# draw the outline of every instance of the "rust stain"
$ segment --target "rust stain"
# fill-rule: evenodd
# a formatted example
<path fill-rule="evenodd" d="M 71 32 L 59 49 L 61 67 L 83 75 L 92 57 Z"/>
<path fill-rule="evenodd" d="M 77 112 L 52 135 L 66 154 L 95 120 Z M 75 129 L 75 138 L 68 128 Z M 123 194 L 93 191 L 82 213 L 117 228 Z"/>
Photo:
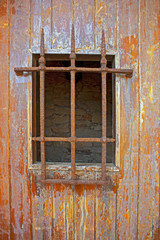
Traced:
<path fill-rule="evenodd" d="M 152 62 L 153 60 L 153 56 L 155 51 L 159 49 L 159 43 L 157 43 L 153 45 L 148 49 L 147 48 L 147 53 L 149 57 L 151 60 Z"/>
<path fill-rule="evenodd" d="M 7 0 L 5 3 L 4 0 L 1 4 L 0 9 L 0 17 L 6 16 Z"/>
<path fill-rule="evenodd" d="M 12 7 L 12 15 L 15 15 L 16 12 L 15 7 Z"/>
<path fill-rule="evenodd" d="M 52 209 L 50 208 L 51 206 L 49 199 L 46 199 L 44 203 L 44 215 L 45 217 L 49 217 L 52 218 Z"/>
<path fill-rule="evenodd" d="M 10 4 L 14 4 L 15 2 L 15 0 L 10 0 Z"/>
<path fill-rule="evenodd" d="M 45 15 L 49 15 L 51 11 L 51 7 L 50 7 L 46 9 L 45 14 Z"/>
<path fill-rule="evenodd" d="M 100 6 L 97 10 L 96 14 L 98 15 L 102 10 L 104 8 L 103 3 L 104 5 L 103 1 L 100 5 Z"/>
<path fill-rule="evenodd" d="M 26 31 L 26 33 L 32 37 L 32 38 L 36 38 L 36 36 L 32 33 L 30 28 L 27 28 Z"/>
<path fill-rule="evenodd" d="M 103 23 L 103 19 L 101 17 L 100 20 L 98 22 L 99 26 L 100 25 Z"/>
<path fill-rule="evenodd" d="M 1 138 L 0 143 L 1 156 L 3 156 L 3 144 L 2 139 L 4 139 L 4 137 L 2 133 L 2 128 L 0 126 L 0 140 Z"/>
<path fill-rule="evenodd" d="M 6 21 L 5 23 L 4 21 L 2 25 L 0 25 L 0 29 L 2 29 L 9 27 L 8 26 L 8 22 Z M 0 37 L 1 40 L 3 38 L 1 37 Z M 2 30 L 2 31 L 3 31 L 4 30 Z"/>
<path fill-rule="evenodd" d="M 138 34 L 135 34 L 131 36 L 131 54 L 132 56 L 131 61 L 132 65 L 136 60 L 138 57 Z"/>

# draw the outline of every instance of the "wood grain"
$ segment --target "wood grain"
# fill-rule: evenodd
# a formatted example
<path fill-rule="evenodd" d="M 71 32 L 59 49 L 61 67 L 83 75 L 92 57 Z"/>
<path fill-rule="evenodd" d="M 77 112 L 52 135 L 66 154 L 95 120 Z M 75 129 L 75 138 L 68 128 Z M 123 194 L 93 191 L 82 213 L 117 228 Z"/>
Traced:
<path fill-rule="evenodd" d="M 79 1 L 75 1 L 74 8 L 75 30 L 76 48 L 76 52 L 85 49 L 85 50 L 94 49 L 94 40 L 95 42 L 94 35 L 94 29 L 95 15 L 94 17 L 95 11 L 95 1 L 93 0 L 83 0 Z"/>
<path fill-rule="evenodd" d="M 45 38 L 44 36 L 45 47 L 45 51 L 46 53 L 48 49 L 51 49 L 52 45 L 52 24 L 53 24 L 51 20 L 52 18 L 52 0 L 42 0 L 42 25 L 44 29 L 44 34 Z"/>
<path fill-rule="evenodd" d="M 119 183 L 117 209 L 117 239 L 130 239 L 130 201 L 129 203 L 130 195 L 131 164 L 131 156 L 132 136 L 133 110 L 132 87 L 132 81 L 128 81 L 128 79 L 120 76 L 121 85 L 120 90 L 121 95 L 120 117 L 121 134 L 120 137 L 121 148 L 120 157 L 120 165 L 121 169 L 119 177 Z M 130 5 L 128 1 L 117 1 L 117 8 L 118 16 L 117 26 L 118 30 L 117 39 L 117 47 L 120 52 L 120 65 L 122 68 L 125 66 L 129 68 L 131 60 L 130 59 L 130 23 L 130 9 Z"/>
<path fill-rule="evenodd" d="M 139 138 L 139 61 L 138 63 L 139 55 L 139 51 L 138 46 L 139 42 L 138 29 L 139 15 L 138 2 L 130 0 L 129 3 L 130 26 L 130 55 L 131 53 L 130 60 L 130 65 L 134 71 L 134 74 L 131 81 L 132 83 L 132 100 L 133 98 L 132 109 L 133 113 L 132 118 L 131 130 L 130 161 L 130 183 L 129 194 L 130 216 L 130 238 L 136 240 L 138 235 L 138 225 L 137 221 L 138 215 L 138 207 L 137 209 L 138 203 L 138 175 L 139 153 L 139 142 L 138 144 Z"/>
<path fill-rule="evenodd" d="M 21 65 L 28 65 L 29 31 L 28 33 L 29 25 L 29 1 L 22 1 L 24 2 L 18 0 L 10 2 L 10 70 L 10 114 L 9 118 L 10 140 L 10 150 L 11 172 L 11 216 L 12 226 L 11 224 L 12 239 L 31 239 L 31 226 L 30 189 L 28 169 L 27 146 L 27 135 L 28 131 L 27 118 L 27 76 L 18 77 L 15 73 L 13 67 Z M 29 82 L 29 76 L 28 79 Z"/>
<path fill-rule="evenodd" d="M 95 3 L 96 3 L 95 8 L 95 48 L 99 48 L 100 50 L 101 43 L 102 29 L 106 30 L 105 31 L 106 48 L 107 50 L 108 51 L 116 49 L 117 41 L 117 11 L 116 0 L 112 1 L 108 0 L 96 0 Z"/>
<path fill-rule="evenodd" d="M 0 14 L 0 50 L 1 54 L 0 59 L 0 239 L 9 239 L 10 231 L 10 174 L 9 151 L 9 139 L 8 130 L 9 132 L 8 123 L 8 111 L 9 113 L 8 104 L 9 106 L 8 97 L 9 86 L 8 79 L 9 52 L 8 45 L 8 26 L 9 22 L 8 21 L 7 0 L 1 1 Z"/>
<path fill-rule="evenodd" d="M 84 226 L 86 216 L 85 207 L 85 198 L 84 185 L 77 185 L 79 186 L 75 186 L 75 239 L 77 240 L 84 239 L 84 233 L 85 235 Z"/>
<path fill-rule="evenodd" d="M 54 225 L 54 238 L 55 240 L 64 239 L 66 238 L 65 214 L 65 186 L 61 184 L 58 184 L 53 187 L 53 201 L 54 201 L 53 205 L 53 209 Z"/>
<path fill-rule="evenodd" d="M 55 49 L 60 49 L 60 51 L 63 49 L 69 48 L 70 44 L 71 31 L 72 17 L 72 0 L 68 0 L 62 1 L 64 0 L 55 1 L 57 0 L 52 0 L 52 20 L 51 18 L 52 26 L 52 48 Z"/>
<path fill-rule="evenodd" d="M 160 149 L 159 144 L 160 140 L 159 101 L 160 82 L 159 51 L 159 11 L 160 5 L 159 0 L 122 0 L 83 1 L 29 0 L 24 1 L 16 0 L 0 0 L 0 49 L 1 53 L 0 60 L 0 239 L 33 239 L 37 240 L 48 239 L 159 239 L 159 159 Z M 76 51 L 85 53 L 89 50 L 100 50 L 101 30 L 104 25 L 107 50 L 112 50 L 120 56 L 120 68 L 133 68 L 134 72 L 132 79 L 121 78 L 121 118 L 120 152 L 121 156 L 120 163 L 120 176 L 111 173 L 112 185 L 110 190 L 97 186 L 75 186 L 75 189 L 70 186 L 60 185 L 53 186 L 49 185 L 44 186 L 37 181 L 37 176 L 41 174 L 39 169 L 28 172 L 28 105 L 28 87 L 31 82 L 31 74 L 16 75 L 13 67 L 32 66 L 32 52 L 39 52 L 40 38 L 40 30 L 44 26 L 45 36 L 45 45 L 46 51 L 57 51 L 61 54 L 70 50 L 70 31 L 72 20 L 75 24 L 76 42 Z M 69 173 L 65 167 L 55 172 L 49 171 L 57 177 L 69 177 Z M 85 170 L 78 173 L 79 178 L 90 175 Z M 94 176 L 95 172 L 91 169 L 90 176 Z"/>
<path fill-rule="evenodd" d="M 30 13 L 30 18 L 31 30 L 30 28 L 31 36 L 31 47 L 32 51 L 36 51 L 40 53 L 40 39 L 42 24 L 42 0 L 31 0 Z"/>
<path fill-rule="evenodd" d="M 141 239 L 159 239 L 159 219 L 159 210 L 158 212 L 159 205 L 158 195 L 159 189 L 159 151 L 158 153 L 159 145 L 159 119 L 158 121 L 159 113 L 159 91 L 160 87 L 159 78 L 159 26 L 159 1 L 145 1 L 141 0 L 140 3 L 140 62 L 141 69 L 140 88 L 140 162 L 139 171 L 140 175 L 139 184 L 139 215 L 138 221 L 139 237 Z"/>

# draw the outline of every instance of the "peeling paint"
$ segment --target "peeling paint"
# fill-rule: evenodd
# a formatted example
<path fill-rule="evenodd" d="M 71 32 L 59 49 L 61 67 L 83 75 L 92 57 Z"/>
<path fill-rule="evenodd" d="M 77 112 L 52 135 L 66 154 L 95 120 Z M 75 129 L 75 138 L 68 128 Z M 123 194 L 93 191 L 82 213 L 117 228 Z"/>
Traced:
<path fill-rule="evenodd" d="M 154 94 L 153 85 L 151 85 L 149 93 L 149 99 L 151 103 L 154 103 Z"/>
<path fill-rule="evenodd" d="M 147 53 L 151 60 L 152 62 L 153 60 L 153 56 L 155 51 L 159 49 L 159 43 L 157 43 L 153 45 L 148 49 L 147 48 Z"/>

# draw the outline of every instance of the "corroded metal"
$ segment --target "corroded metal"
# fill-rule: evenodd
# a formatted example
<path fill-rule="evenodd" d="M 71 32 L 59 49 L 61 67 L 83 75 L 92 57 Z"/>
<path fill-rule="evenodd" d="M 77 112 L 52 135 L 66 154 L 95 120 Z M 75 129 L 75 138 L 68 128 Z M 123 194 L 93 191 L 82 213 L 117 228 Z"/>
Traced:
<path fill-rule="evenodd" d="M 115 138 L 107 138 L 107 124 L 106 120 L 107 112 L 107 106 L 106 101 L 107 93 L 106 89 L 107 89 L 106 73 L 117 73 L 124 74 L 128 77 L 131 77 L 133 72 L 131 69 L 117 69 L 105 67 L 107 63 L 106 56 L 105 42 L 105 38 L 104 29 L 102 32 L 101 57 L 101 68 L 94 68 L 76 67 L 75 64 L 76 57 L 75 48 L 75 39 L 74 26 L 72 23 L 71 40 L 71 52 L 70 56 L 71 66 L 69 67 L 46 67 L 45 53 L 44 44 L 44 33 L 43 28 L 41 34 L 41 43 L 40 50 L 39 67 L 26 67 L 14 68 L 15 72 L 36 72 L 40 71 L 40 137 L 32 137 L 33 142 L 39 141 L 41 144 L 41 181 L 44 183 L 50 183 L 54 184 L 59 183 L 76 185 L 77 184 L 97 184 L 104 185 L 109 183 L 106 178 L 106 142 L 115 142 Z M 101 73 L 102 83 L 102 138 L 76 138 L 75 133 L 75 72 L 94 72 Z M 45 76 L 45 72 L 70 72 L 71 76 L 71 137 L 66 138 L 56 137 L 45 137 Z M 75 146 L 76 142 L 98 142 L 102 143 L 102 180 L 81 180 L 77 179 L 75 174 L 76 170 L 75 157 Z M 46 171 L 45 148 L 45 142 L 54 141 L 71 142 L 71 180 L 63 179 L 46 179 Z"/>
<path fill-rule="evenodd" d="M 74 179 L 75 179 L 75 173 L 76 169 L 75 160 L 75 71 L 73 71 L 71 70 L 71 103 L 71 139 L 72 137 L 71 146 L 71 178 Z M 76 57 L 75 50 L 75 38 L 74 29 L 74 25 L 72 24 L 71 41 L 71 52 L 70 56 L 71 62 L 71 67 L 75 68 L 75 61 Z"/>
<path fill-rule="evenodd" d="M 43 180 L 46 178 L 46 169 L 45 152 L 45 143 L 44 139 L 45 135 L 45 72 L 43 68 L 45 67 L 44 47 L 44 32 L 42 28 L 41 39 L 40 53 L 39 64 L 41 68 L 40 73 L 40 133 L 42 141 L 41 142 L 41 176 Z"/>
<path fill-rule="evenodd" d="M 80 179 L 75 180 L 57 179 L 47 179 L 45 180 L 39 180 L 43 183 L 46 184 L 50 183 L 48 184 L 62 184 L 77 185 L 85 184 L 86 185 L 110 185 L 112 184 L 112 180 L 110 179 L 106 179 L 105 181 L 101 180 L 78 180 Z"/>
<path fill-rule="evenodd" d="M 106 105 L 107 90 L 106 92 L 107 87 L 106 76 L 106 72 L 102 72 L 101 74 L 102 82 L 101 80 L 102 92 L 102 139 L 106 139 L 107 125 L 107 103 Z M 106 175 L 106 160 L 107 148 L 105 140 L 103 143 L 102 141 L 102 179 L 104 182 Z M 101 69 L 105 68 L 107 63 L 106 56 L 105 41 L 104 30 L 102 30 L 102 35 L 101 52 Z"/>
<path fill-rule="evenodd" d="M 63 137 L 44 137 L 43 141 L 48 142 L 52 141 L 55 142 L 55 141 L 58 142 L 102 142 L 100 143 L 105 142 L 115 142 L 115 139 L 113 138 L 103 138 L 105 137 L 101 138 L 78 138 L 74 137 L 76 138 L 70 137 L 67 138 Z M 35 141 L 42 141 L 41 137 L 32 137 L 32 140 Z"/>
<path fill-rule="evenodd" d="M 133 70 L 129 69 L 118 69 L 110 68 L 106 67 L 102 69 L 100 68 L 91 68 L 79 67 L 75 67 L 69 66 L 71 67 L 44 67 L 45 72 L 72 72 L 70 71 L 79 72 L 93 72 L 102 73 L 100 72 L 113 73 L 124 74 L 128 77 L 131 77 L 133 73 Z M 18 68 L 14 68 L 15 72 L 36 72 L 40 71 L 41 68 L 39 67 L 20 67 Z"/>

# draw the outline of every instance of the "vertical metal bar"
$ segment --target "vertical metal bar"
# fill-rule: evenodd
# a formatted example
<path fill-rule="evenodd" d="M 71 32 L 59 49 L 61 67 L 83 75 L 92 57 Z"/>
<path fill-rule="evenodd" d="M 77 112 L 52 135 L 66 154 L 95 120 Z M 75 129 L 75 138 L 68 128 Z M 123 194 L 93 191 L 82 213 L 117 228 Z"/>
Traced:
<path fill-rule="evenodd" d="M 37 121 L 36 117 L 37 107 L 36 101 L 37 97 L 37 93 L 36 89 L 37 91 L 36 82 L 37 80 L 36 79 L 37 73 L 35 72 L 31 73 L 33 74 L 32 89 L 32 119 L 33 117 L 32 125 L 32 129 L 33 137 L 37 137 Z M 34 164 L 37 160 L 37 142 L 35 141 L 34 140 L 32 144 L 33 148 L 33 162 Z M 36 66 L 36 61 L 37 60 L 33 59 L 33 65 Z"/>
<path fill-rule="evenodd" d="M 75 179 L 75 146 L 75 72 L 73 71 L 71 71 L 71 140 L 72 138 L 71 143 L 71 178 L 74 179 Z M 71 65 L 73 67 L 75 67 L 75 61 L 76 57 L 75 50 L 75 42 L 74 29 L 74 25 L 72 24 L 71 42 L 71 55 L 70 53 Z"/>
<path fill-rule="evenodd" d="M 112 138 L 116 139 L 115 138 L 115 76 L 116 75 L 112 74 Z M 112 163 L 114 163 L 115 159 L 115 143 L 112 143 Z M 112 64 L 112 68 L 114 68 L 113 63 Z"/>
<path fill-rule="evenodd" d="M 45 180 L 46 176 L 46 169 L 45 152 L 45 143 L 44 139 L 45 135 L 45 72 L 44 68 L 45 66 L 44 49 L 44 32 L 42 28 L 41 39 L 40 56 L 39 60 L 39 64 L 41 68 L 40 71 L 40 126 L 41 144 L 41 176 L 42 180 Z"/>
<path fill-rule="evenodd" d="M 107 123 L 107 103 L 106 99 L 107 95 L 106 87 L 107 89 L 106 76 L 106 72 L 103 72 L 103 70 L 106 66 L 107 62 L 105 55 L 106 55 L 105 44 L 105 39 L 104 30 L 102 30 L 102 37 L 101 54 L 101 67 L 102 71 L 101 75 L 102 79 L 102 113 L 102 140 L 105 142 L 102 142 L 102 180 L 105 181 L 106 173 L 106 156 L 107 150 L 106 141 Z"/>

